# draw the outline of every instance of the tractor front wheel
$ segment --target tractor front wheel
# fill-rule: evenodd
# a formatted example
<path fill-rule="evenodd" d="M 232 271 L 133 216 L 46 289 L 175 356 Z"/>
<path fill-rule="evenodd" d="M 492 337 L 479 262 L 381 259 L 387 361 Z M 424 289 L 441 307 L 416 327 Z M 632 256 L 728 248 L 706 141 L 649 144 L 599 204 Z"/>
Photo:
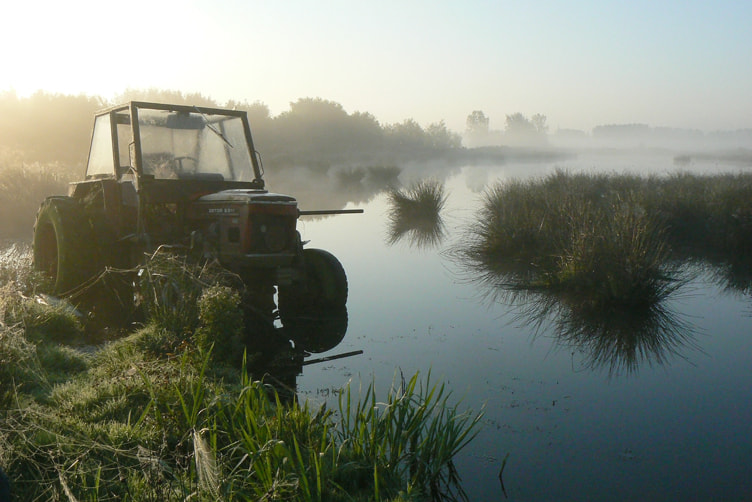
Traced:
<path fill-rule="evenodd" d="M 315 313 L 336 311 L 345 307 L 348 294 L 348 285 L 345 271 L 338 259 L 329 252 L 319 249 L 303 249 L 302 256 L 303 281 L 279 287 L 278 296 L 278 303 L 280 315 L 284 324 L 285 317 L 304 315 Z"/>

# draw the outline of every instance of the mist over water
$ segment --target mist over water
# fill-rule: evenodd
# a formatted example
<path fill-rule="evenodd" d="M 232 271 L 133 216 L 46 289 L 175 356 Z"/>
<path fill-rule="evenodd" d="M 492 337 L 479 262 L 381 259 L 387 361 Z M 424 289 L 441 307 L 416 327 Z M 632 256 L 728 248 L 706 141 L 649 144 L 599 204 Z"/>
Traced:
<path fill-rule="evenodd" d="M 561 131 L 547 133 L 546 142 L 518 140 L 514 147 L 504 141 L 503 134 L 473 148 L 437 148 L 399 142 L 415 127 L 383 128 L 370 116 L 355 117 L 361 129 L 349 128 L 351 116 L 329 102 L 301 101 L 295 111 L 307 126 L 293 129 L 295 112 L 278 121 L 261 113 L 254 129 L 257 149 L 263 154 L 267 189 L 296 196 L 301 210 L 363 208 L 364 215 L 302 218 L 300 225 L 303 240 L 337 255 L 347 271 L 350 291 L 347 334 L 331 353 L 364 350 L 364 355 L 307 367 L 297 379 L 299 393 L 315 403 L 327 403 L 348 380 L 372 381 L 385 392 L 397 375 L 431 371 L 434 378 L 446 382 L 465 406 L 487 410 L 482 435 L 456 460 L 472 500 L 495 500 L 501 497 L 498 475 L 503 457 L 511 453 L 503 476 L 511 500 L 612 500 L 735 499 L 752 492 L 746 468 L 750 462 L 750 340 L 750 299 L 744 276 L 734 288 L 721 269 L 701 268 L 682 293 L 671 297 L 659 317 L 636 325 L 641 330 L 663 329 L 649 343 L 664 344 L 657 357 L 611 362 L 610 353 L 596 360 L 577 336 L 567 341 L 548 320 L 524 318 L 519 307 L 489 299 L 446 255 L 447 247 L 462 243 L 485 190 L 499 182 L 543 177 L 555 172 L 636 174 L 646 176 L 667 176 L 684 171 L 704 175 L 746 172 L 752 168 L 752 142 L 748 131 L 710 133 L 637 127 L 605 128 L 599 132 Z M 65 182 L 79 175 L 39 176 L 60 165 L 29 162 L 28 145 L 0 167 L 0 235 L 8 228 L 27 241 L 36 209 L 45 196 L 65 192 Z M 425 239 L 410 233 L 425 229 L 394 210 L 389 193 L 431 179 L 447 198 L 439 206 L 441 230 Z M 67 148 L 65 173 L 77 172 L 75 162 L 88 143 Z M 336 127 L 321 127 L 322 116 L 302 113 L 318 107 L 331 111 Z M 582 320 L 566 312 L 559 325 L 565 328 Z M 375 137 L 361 135 L 359 144 L 351 142 L 353 130 L 377 132 Z M 617 326 L 627 340 L 634 326 L 627 322 Z M 558 311 L 543 303 L 541 319 Z M 49 162 L 54 149 L 39 154 Z"/>

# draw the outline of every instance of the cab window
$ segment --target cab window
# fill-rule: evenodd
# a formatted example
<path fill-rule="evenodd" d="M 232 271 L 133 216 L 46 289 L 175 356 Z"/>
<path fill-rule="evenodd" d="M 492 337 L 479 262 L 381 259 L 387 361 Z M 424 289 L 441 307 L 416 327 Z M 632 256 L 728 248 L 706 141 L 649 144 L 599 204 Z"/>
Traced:
<path fill-rule="evenodd" d="M 113 175 L 115 173 L 113 160 L 112 139 L 112 134 L 110 116 L 111 115 L 107 114 L 96 117 L 87 166 L 86 177 L 99 177 Z"/>

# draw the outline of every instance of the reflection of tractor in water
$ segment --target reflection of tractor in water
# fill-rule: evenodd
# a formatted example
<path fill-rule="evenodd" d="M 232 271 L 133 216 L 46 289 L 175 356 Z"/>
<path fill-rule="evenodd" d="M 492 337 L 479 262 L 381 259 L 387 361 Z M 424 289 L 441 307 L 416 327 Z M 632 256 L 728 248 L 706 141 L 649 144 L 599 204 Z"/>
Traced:
<path fill-rule="evenodd" d="M 275 286 L 282 325 L 323 309 L 330 311 L 344 310 L 347 297 L 347 281 L 342 265 L 331 253 L 317 249 L 304 249 L 295 225 L 299 216 L 307 214 L 333 214 L 358 211 L 300 211 L 294 197 L 268 192 L 264 186 L 262 165 L 255 151 L 246 112 L 139 102 L 132 102 L 96 114 L 85 179 L 70 185 L 68 196 L 47 197 L 38 212 L 34 236 L 34 265 L 50 279 L 50 292 L 64 296 L 83 288 L 107 269 L 135 270 L 157 249 L 166 249 L 205 261 L 215 260 L 242 279 L 254 309 L 273 320 Z M 127 291 L 122 297 L 134 296 Z"/>

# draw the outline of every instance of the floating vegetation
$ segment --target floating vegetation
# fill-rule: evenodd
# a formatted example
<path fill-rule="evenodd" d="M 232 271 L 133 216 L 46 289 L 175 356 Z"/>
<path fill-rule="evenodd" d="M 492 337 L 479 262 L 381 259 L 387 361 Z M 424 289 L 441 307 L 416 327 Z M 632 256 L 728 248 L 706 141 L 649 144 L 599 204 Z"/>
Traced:
<path fill-rule="evenodd" d="M 423 180 L 412 185 L 405 189 L 391 189 L 388 193 L 390 207 L 388 215 L 389 223 L 389 235 L 388 240 L 390 244 L 395 244 L 403 239 L 407 240 L 409 244 L 418 248 L 434 247 L 441 243 L 445 235 L 445 226 L 441 214 L 447 198 L 443 184 L 434 180 Z"/>

